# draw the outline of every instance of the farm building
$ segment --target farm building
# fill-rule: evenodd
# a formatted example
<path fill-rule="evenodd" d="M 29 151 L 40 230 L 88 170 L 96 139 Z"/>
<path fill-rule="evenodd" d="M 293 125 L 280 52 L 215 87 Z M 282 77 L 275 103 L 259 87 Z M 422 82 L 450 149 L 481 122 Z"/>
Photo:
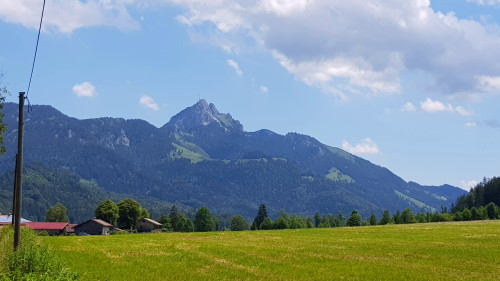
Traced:
<path fill-rule="evenodd" d="M 113 230 L 114 226 L 100 219 L 95 219 L 95 218 L 86 221 L 73 227 L 74 231 L 77 235 L 87 234 L 94 235 L 106 235 L 110 234 Z"/>
<path fill-rule="evenodd" d="M 161 229 L 163 225 L 160 223 L 151 219 L 147 218 L 143 218 L 136 223 L 136 228 L 138 232 L 150 232 L 154 230 L 161 230 Z"/>
<path fill-rule="evenodd" d="M 50 235 L 65 235 L 66 233 L 66 227 L 68 226 L 68 222 L 28 222 L 22 224 L 38 232 L 45 231 Z"/>
<path fill-rule="evenodd" d="M 10 215 L 1 215 L 0 213 L 0 225 L 10 225 L 12 222 L 13 216 L 9 214 Z M 21 223 L 31 222 L 31 221 L 21 218 Z"/>

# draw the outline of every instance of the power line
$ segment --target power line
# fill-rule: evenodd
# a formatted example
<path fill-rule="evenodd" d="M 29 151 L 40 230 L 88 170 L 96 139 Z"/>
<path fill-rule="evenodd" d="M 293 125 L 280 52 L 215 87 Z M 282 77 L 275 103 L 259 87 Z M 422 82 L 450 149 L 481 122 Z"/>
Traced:
<path fill-rule="evenodd" d="M 28 98 L 30 88 L 35 64 L 37 53 L 39 42 L 41 30 L 43 19 L 44 11 L 45 7 L 45 3 L 46 1 L 44 0 L 43 3 L 42 11 L 41 16 L 38 33 L 36 44 L 36 46 L 33 61 L 31 71 L 29 82 L 26 94 L 26 98 Z"/>

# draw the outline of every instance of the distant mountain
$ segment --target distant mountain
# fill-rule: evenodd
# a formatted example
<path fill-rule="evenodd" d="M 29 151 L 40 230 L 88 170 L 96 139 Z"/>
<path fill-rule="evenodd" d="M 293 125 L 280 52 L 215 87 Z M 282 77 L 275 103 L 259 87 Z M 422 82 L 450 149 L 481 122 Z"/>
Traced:
<path fill-rule="evenodd" d="M 349 212 L 355 208 L 366 215 L 372 212 L 380 213 L 384 208 L 393 211 L 410 208 L 415 211 L 440 209 L 441 206 L 450 206 L 458 196 L 465 194 L 461 189 L 447 185 L 437 187 L 420 185 L 406 182 L 388 170 L 347 152 L 321 143 L 312 137 L 295 133 L 280 135 L 268 130 L 245 132 L 242 125 L 229 114 L 220 113 L 213 104 L 201 100 L 171 118 L 163 127 L 158 128 L 142 120 L 128 120 L 117 118 L 103 118 L 80 120 L 69 117 L 49 106 L 34 106 L 25 123 L 25 163 L 38 163 L 55 168 L 64 167 L 76 173 L 84 179 L 93 180 L 108 191 L 137 196 L 147 196 L 170 202 L 177 202 L 196 208 L 204 205 L 220 212 L 238 213 L 249 217 L 254 216 L 259 204 L 265 203 L 272 214 L 281 209 L 291 213 L 310 215 L 317 211 L 324 213 Z M 16 151 L 17 105 L 7 103 L 5 107 L 5 121 L 9 127 L 5 140 L 8 151 L 0 160 L 12 157 Z M 0 173 L 13 169 L 13 161 L 8 165 L 0 166 Z"/>

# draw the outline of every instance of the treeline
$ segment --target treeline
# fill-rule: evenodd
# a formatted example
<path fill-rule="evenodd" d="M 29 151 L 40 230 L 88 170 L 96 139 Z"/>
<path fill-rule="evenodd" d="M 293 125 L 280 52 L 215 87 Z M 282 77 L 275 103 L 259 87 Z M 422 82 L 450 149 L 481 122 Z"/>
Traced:
<path fill-rule="evenodd" d="M 451 210 L 453 213 L 465 211 L 463 210 L 467 209 L 471 210 L 474 208 L 478 208 L 486 206 L 490 203 L 494 203 L 495 205 L 500 206 L 500 177 L 494 177 L 490 179 L 483 179 L 483 181 L 471 189 L 469 193 L 458 198 L 456 204 L 452 206 Z"/>

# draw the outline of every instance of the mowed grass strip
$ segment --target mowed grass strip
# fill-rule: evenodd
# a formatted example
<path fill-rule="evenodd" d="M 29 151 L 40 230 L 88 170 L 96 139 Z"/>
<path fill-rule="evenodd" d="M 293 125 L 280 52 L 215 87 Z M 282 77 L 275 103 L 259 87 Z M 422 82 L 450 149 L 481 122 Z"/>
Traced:
<path fill-rule="evenodd" d="M 67 262 L 71 269 L 81 274 L 81 280 L 297 280 L 500 280 L 500 221 L 482 221 L 431 224 L 395 225 L 367 227 L 318 229 L 200 233 L 172 233 L 120 235 L 112 236 L 44 237 L 43 241 Z"/>

